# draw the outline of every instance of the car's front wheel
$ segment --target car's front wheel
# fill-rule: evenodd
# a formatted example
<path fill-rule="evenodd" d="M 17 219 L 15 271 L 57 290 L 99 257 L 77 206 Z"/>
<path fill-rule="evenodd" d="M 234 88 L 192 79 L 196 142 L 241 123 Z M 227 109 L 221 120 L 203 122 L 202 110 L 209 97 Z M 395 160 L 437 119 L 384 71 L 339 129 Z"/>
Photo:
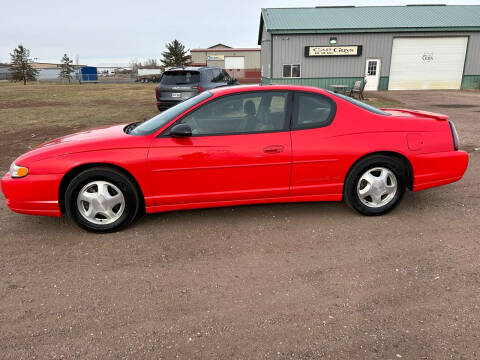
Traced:
<path fill-rule="evenodd" d="M 405 170 L 403 164 L 399 160 L 383 155 L 379 155 L 366 158 L 358 162 L 352 169 L 347 177 L 344 188 L 344 200 L 350 207 L 365 215 L 381 215 L 393 209 L 400 201 L 405 191 Z"/>
<path fill-rule="evenodd" d="M 69 184 L 65 194 L 65 205 L 68 215 L 81 227 L 89 231 L 98 232 L 106 232 L 115 231 L 131 223 L 138 213 L 140 205 L 140 199 L 135 186 L 129 178 L 120 171 L 113 169 L 100 167 L 96 167 L 84 171 L 75 176 Z"/>

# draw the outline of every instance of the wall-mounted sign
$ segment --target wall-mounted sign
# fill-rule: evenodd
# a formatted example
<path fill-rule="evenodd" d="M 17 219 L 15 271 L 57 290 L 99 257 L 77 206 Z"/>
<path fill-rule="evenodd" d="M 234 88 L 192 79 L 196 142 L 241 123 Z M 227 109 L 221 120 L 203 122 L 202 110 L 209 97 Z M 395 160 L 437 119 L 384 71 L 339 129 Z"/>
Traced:
<path fill-rule="evenodd" d="M 305 57 L 324 56 L 360 56 L 362 53 L 362 45 L 353 45 L 349 46 L 305 46 Z"/>
<path fill-rule="evenodd" d="M 214 54 L 210 55 L 207 55 L 207 61 L 224 60 L 224 55 L 219 55 Z"/>

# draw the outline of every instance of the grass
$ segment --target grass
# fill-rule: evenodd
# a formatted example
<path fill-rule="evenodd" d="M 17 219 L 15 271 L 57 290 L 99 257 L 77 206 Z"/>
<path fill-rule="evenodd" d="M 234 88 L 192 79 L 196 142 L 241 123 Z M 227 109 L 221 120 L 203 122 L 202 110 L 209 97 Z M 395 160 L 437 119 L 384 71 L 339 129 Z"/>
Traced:
<path fill-rule="evenodd" d="M 50 132 L 54 135 L 89 128 L 112 124 L 128 123 L 145 119 L 158 114 L 155 103 L 154 90 L 155 84 L 132 83 L 128 84 L 72 84 L 68 85 L 57 83 L 31 83 L 25 86 L 19 83 L 0 82 L 0 126 L 4 134 L 15 133 L 23 131 L 42 133 Z M 372 92 L 366 102 L 377 107 L 400 107 L 403 105 L 386 98 Z"/>
<path fill-rule="evenodd" d="M 7 134 L 25 129 L 34 130 L 44 130 L 48 128 L 69 129 L 76 130 L 118 123 L 128 123 L 149 118 L 157 114 L 154 91 L 155 84 L 73 84 L 69 85 L 59 84 L 40 84 L 34 83 L 26 85 L 15 83 L 1 82 L 0 87 L 0 124 L 3 133 Z"/>

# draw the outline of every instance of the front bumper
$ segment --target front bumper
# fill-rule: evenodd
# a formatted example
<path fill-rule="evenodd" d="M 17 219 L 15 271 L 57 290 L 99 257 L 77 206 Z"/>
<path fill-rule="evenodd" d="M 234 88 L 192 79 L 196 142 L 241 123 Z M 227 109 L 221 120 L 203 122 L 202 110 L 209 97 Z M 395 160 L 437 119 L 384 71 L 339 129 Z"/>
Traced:
<path fill-rule="evenodd" d="M 418 191 L 454 182 L 460 180 L 463 176 L 467 168 L 469 162 L 469 158 L 467 153 L 463 151 L 452 151 L 446 152 L 417 155 L 410 158 L 413 170 L 414 179 L 413 184 L 413 191 Z"/>
<path fill-rule="evenodd" d="M 7 206 L 13 211 L 18 213 L 34 215 L 54 216 L 58 217 L 62 215 L 58 199 L 58 191 L 62 176 L 61 174 L 43 175 L 34 175 L 30 174 L 23 178 L 12 178 L 8 172 L 2 179 L 1 183 L 1 187 L 6 199 Z"/>

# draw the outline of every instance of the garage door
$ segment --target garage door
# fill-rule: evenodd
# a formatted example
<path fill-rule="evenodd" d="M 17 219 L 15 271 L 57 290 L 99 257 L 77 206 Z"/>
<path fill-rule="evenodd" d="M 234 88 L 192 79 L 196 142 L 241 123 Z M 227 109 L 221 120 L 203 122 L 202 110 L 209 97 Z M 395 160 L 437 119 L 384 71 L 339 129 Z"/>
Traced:
<path fill-rule="evenodd" d="M 227 56 L 223 59 L 225 59 L 225 68 L 228 69 L 244 69 L 244 57 L 227 57 Z"/>
<path fill-rule="evenodd" d="M 395 38 L 393 44 L 391 65 L 389 83 L 389 90 L 445 89 L 460 89 L 462 78 L 467 45 L 468 41 L 468 37 L 435 37 L 431 38 Z"/>

